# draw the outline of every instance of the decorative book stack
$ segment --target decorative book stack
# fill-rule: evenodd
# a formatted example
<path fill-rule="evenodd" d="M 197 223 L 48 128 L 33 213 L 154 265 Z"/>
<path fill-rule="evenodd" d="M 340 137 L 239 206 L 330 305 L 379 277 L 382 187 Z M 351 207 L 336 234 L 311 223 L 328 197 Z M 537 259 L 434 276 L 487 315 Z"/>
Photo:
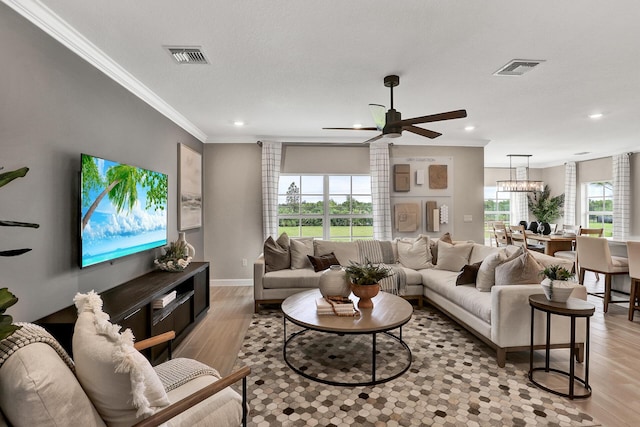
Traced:
<path fill-rule="evenodd" d="M 316 301 L 318 315 L 354 316 L 358 316 L 359 312 L 355 308 L 353 303 L 350 299 L 343 297 L 319 297 Z"/>
<path fill-rule="evenodd" d="M 177 294 L 175 290 L 159 298 L 153 300 L 153 308 L 156 309 L 160 309 L 165 307 L 171 302 L 176 299 Z"/>

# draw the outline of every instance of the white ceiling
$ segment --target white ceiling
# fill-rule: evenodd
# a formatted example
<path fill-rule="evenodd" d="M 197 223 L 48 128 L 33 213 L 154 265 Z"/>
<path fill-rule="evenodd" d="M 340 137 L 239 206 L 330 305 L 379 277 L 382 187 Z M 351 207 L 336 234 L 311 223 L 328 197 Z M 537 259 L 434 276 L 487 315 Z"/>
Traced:
<path fill-rule="evenodd" d="M 375 136 L 377 132 L 321 130 L 326 127 L 374 126 L 367 104 L 379 103 L 389 107 L 389 89 L 383 86 L 384 75 L 399 74 L 401 85 L 394 90 L 394 106 L 406 118 L 465 108 L 469 117 L 422 126 L 445 134 L 434 141 L 405 132 L 394 144 L 485 145 L 486 166 L 508 166 L 507 154 L 532 154 L 531 166 L 542 167 L 637 150 L 640 145 L 640 3 L 636 0 L 550 0 L 532 1 L 510 0 L 413 0 L 409 1 L 355 0 L 322 0 L 318 1 L 254 0 L 135 0 L 86 1 L 72 0 L 2 0 L 51 33 L 75 34 L 58 38 L 84 55 L 98 66 L 109 68 L 147 101 L 202 140 L 213 143 L 270 140 L 308 142 L 359 142 Z M 211 65 L 176 65 L 162 46 L 166 45 L 201 46 Z M 492 74 L 512 59 L 546 60 L 543 64 L 521 77 L 497 77 Z M 605 115 L 597 121 L 587 117 L 596 111 Z M 234 119 L 247 122 L 241 129 L 233 125 Z M 468 124 L 476 127 L 471 133 L 463 130 Z M 80 42 L 65 42 L 64 38 L 78 38 Z"/>

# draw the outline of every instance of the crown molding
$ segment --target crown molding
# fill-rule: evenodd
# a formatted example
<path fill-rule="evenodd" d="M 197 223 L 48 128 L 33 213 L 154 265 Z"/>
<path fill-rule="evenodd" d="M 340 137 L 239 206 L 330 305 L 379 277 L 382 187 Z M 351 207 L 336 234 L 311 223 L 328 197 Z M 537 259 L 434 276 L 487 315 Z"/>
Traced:
<path fill-rule="evenodd" d="M 37 0 L 1 0 L 19 14 L 59 42 L 145 102 L 186 131 L 202 142 L 207 141 L 207 135 L 195 125 L 147 87 L 57 15 L 53 11 Z"/>

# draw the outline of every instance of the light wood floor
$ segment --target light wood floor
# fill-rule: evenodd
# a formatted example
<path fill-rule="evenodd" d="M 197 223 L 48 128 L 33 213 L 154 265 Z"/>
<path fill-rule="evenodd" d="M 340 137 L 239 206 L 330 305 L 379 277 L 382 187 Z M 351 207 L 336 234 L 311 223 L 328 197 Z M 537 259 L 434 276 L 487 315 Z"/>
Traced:
<path fill-rule="evenodd" d="M 574 399 L 573 404 L 595 417 L 606 426 L 640 426 L 640 313 L 636 313 L 634 322 L 627 321 L 627 304 L 612 304 L 606 316 L 602 310 L 602 299 L 590 296 L 588 300 L 596 305 L 596 311 L 591 320 L 590 382 L 593 392 L 590 398 L 582 400 Z M 177 357 L 194 358 L 218 369 L 222 375 L 228 374 L 236 362 L 238 353 L 253 313 L 253 287 L 216 287 L 211 289 L 211 307 L 207 316 L 181 344 L 173 354 Z M 568 371 L 569 350 L 551 350 L 551 362 L 554 367 Z M 509 353 L 507 360 L 525 372 L 529 370 L 529 352 Z M 545 378 L 545 383 L 566 390 L 567 378 Z M 536 367 L 544 362 L 544 351 L 535 354 Z M 598 285 L 595 280 L 587 278 L 587 288 L 591 290 Z M 576 363 L 576 375 L 583 377 L 583 366 Z M 540 381 L 541 377 L 536 372 L 536 379 Z"/>

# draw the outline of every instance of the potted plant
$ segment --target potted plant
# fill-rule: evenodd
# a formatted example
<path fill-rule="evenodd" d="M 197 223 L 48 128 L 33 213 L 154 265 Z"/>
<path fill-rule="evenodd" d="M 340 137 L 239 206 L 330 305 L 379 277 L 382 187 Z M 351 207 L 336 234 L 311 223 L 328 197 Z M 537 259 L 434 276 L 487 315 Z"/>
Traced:
<path fill-rule="evenodd" d="M 570 296 L 573 290 L 577 285 L 575 281 L 571 280 L 576 275 L 565 268 L 558 265 L 550 265 L 539 273 L 544 276 L 544 278 L 541 285 L 548 300 L 554 302 L 565 302 Z"/>
<path fill-rule="evenodd" d="M 173 242 L 167 247 L 163 248 L 164 254 L 153 262 L 161 269 L 167 271 L 176 272 L 183 271 L 188 266 L 192 259 L 194 252 L 193 247 L 184 240 L 183 232 L 177 241 Z"/>
<path fill-rule="evenodd" d="M 545 185 L 543 191 L 535 191 L 528 195 L 528 207 L 531 212 L 543 226 L 543 234 L 549 234 L 551 230 L 548 224 L 552 223 L 561 216 L 561 210 L 564 205 L 564 193 L 558 196 L 552 197 L 551 198 L 549 185 Z"/>
<path fill-rule="evenodd" d="M 6 338 L 12 334 L 21 327 L 12 324 L 13 320 L 12 316 L 3 314 L 9 307 L 18 302 L 18 298 L 7 289 L 9 288 L 0 288 L 0 341 Z"/>
<path fill-rule="evenodd" d="M 360 299 L 358 303 L 358 308 L 372 308 L 374 303 L 370 300 L 378 294 L 380 288 L 379 281 L 392 275 L 392 270 L 382 264 L 374 264 L 366 257 L 365 262 L 361 263 L 350 261 L 350 265 L 345 268 L 347 276 L 351 283 L 352 292 Z"/>

